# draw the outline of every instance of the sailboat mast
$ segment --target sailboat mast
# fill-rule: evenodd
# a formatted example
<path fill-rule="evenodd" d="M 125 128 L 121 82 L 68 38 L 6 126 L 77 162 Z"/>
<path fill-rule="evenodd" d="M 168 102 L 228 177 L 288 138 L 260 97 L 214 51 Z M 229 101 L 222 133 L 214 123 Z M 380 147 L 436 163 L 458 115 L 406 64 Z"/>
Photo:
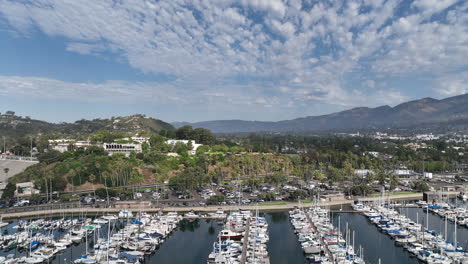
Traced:
<path fill-rule="evenodd" d="M 457 216 L 455 216 L 454 229 L 455 227 L 454 232 L 454 238 L 455 250 L 456 252 L 457 246 Z"/>
<path fill-rule="evenodd" d="M 110 218 L 108 221 L 108 233 L 107 248 L 107 256 L 106 254 L 107 263 L 109 264 L 109 257 L 110 241 L 110 225 L 111 227 Z"/>
<path fill-rule="evenodd" d="M 448 237 L 447 222 L 447 214 L 445 214 L 445 234 L 444 232 L 445 236 L 445 240 L 448 241 Z"/>

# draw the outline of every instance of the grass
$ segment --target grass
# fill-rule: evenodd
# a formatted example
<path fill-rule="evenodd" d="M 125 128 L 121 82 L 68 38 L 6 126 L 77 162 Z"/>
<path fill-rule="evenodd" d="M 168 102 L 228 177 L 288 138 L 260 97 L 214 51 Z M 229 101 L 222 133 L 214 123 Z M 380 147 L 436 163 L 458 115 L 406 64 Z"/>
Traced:
<path fill-rule="evenodd" d="M 389 196 L 398 195 L 412 194 L 416 194 L 419 192 L 413 192 L 409 191 L 407 192 L 399 192 L 387 193 L 384 195 L 391 195 Z M 372 194 L 368 196 L 370 197 L 378 197 L 382 195 L 379 193 L 375 193 L 377 194 Z"/>
<path fill-rule="evenodd" d="M 278 201 L 276 202 L 271 202 L 261 203 L 258 205 L 284 205 L 296 203 L 298 202 L 292 201 L 289 202 L 285 201 Z M 306 203 L 311 203 L 314 201 L 308 200 L 301 200 L 301 203 L 308 204 Z"/>
<path fill-rule="evenodd" d="M 290 203 L 287 202 L 271 202 L 267 203 L 263 203 L 259 204 L 260 206 L 271 205 L 285 205 Z"/>

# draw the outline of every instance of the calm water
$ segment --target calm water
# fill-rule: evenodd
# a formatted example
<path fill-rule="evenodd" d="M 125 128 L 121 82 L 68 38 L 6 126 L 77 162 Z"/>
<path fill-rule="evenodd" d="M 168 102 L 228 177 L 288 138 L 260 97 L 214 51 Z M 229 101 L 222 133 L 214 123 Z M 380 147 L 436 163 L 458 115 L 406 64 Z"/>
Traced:
<path fill-rule="evenodd" d="M 160 247 L 153 256 L 150 257 L 149 263 L 156 263 L 161 264 L 166 263 L 170 264 L 177 263 L 207 263 L 208 256 L 211 252 L 213 248 L 213 243 L 217 240 L 217 235 L 221 230 L 222 226 L 217 224 L 216 221 L 204 220 L 198 219 L 193 221 L 189 221 L 183 220 L 177 230 Z"/>
<path fill-rule="evenodd" d="M 289 215 L 285 212 L 280 212 L 276 213 L 270 213 L 265 216 L 268 222 L 269 233 L 270 239 L 268 243 L 268 250 L 271 264 L 293 263 L 302 264 L 306 262 L 302 249 L 293 230 L 293 228 L 289 221 Z"/>

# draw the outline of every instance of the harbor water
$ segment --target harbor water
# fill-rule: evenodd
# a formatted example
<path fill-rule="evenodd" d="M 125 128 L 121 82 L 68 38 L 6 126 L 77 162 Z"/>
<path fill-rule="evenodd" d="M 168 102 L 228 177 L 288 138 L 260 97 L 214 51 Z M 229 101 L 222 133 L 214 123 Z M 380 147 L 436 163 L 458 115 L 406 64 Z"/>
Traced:
<path fill-rule="evenodd" d="M 153 254 L 146 257 L 146 263 L 185 263 L 206 263 L 209 253 L 213 250 L 213 245 L 222 227 L 215 220 L 198 219 L 181 221 L 178 227 Z M 354 244 L 356 249 L 363 248 L 364 260 L 368 263 L 375 264 L 380 263 L 385 264 L 390 263 L 413 264 L 419 263 L 417 259 L 412 257 L 401 247 L 395 246 L 394 241 L 388 236 L 378 231 L 377 227 L 370 222 L 365 216 L 357 213 L 334 213 L 332 217 L 332 222 L 336 227 L 340 222 L 341 232 L 345 232 L 347 226 L 354 234 Z M 275 264 L 289 263 L 294 264 L 305 264 L 306 260 L 297 237 L 289 220 L 289 212 L 276 212 L 274 213 L 266 213 L 265 216 L 268 222 L 269 236 L 268 248 L 270 263 Z M 78 245 L 74 244 L 58 255 L 50 263 L 54 264 L 71 263 L 85 252 L 85 241 Z M 419 216 L 419 222 L 425 225 L 426 212 L 419 208 L 401 208 L 400 213 L 409 217 L 416 221 L 417 215 Z M 445 226 L 444 219 L 435 214 L 429 213 L 429 228 L 444 235 Z M 468 241 L 468 229 L 464 227 L 457 227 L 457 240 L 459 245 L 466 249 Z M 12 254 L 18 257 L 26 255 L 27 251 L 19 251 L 14 249 L 7 252 L 0 250 L 0 255 L 5 256 Z M 448 241 L 453 241 L 454 223 L 449 223 L 447 230 Z M 17 223 L 13 222 L 1 230 L 5 233 L 14 234 L 15 230 L 11 228 Z M 103 225 L 99 232 L 100 237 L 107 238 L 107 225 Z M 89 248 L 93 248 L 93 239 L 88 239 Z M 54 230 L 56 238 L 65 234 Z"/>

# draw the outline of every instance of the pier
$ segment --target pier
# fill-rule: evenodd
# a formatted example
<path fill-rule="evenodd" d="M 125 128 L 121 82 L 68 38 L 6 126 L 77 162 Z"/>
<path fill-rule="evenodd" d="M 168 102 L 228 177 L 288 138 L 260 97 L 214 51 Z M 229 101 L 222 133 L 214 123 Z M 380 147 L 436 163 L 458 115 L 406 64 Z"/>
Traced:
<path fill-rule="evenodd" d="M 245 233 L 243 238 L 242 253 L 241 259 L 240 263 L 243 264 L 247 263 L 246 262 L 247 252 L 248 241 L 249 237 L 250 225 L 250 217 L 247 221 Z"/>
<path fill-rule="evenodd" d="M 323 246 L 323 247 L 325 250 L 325 252 L 329 258 L 334 264 L 335 262 L 334 257 L 332 253 L 329 250 L 327 246 Z M 306 216 L 309 223 L 315 230 L 318 230 L 316 226 L 310 218 L 309 214 L 307 213 L 306 212 Z M 326 245 L 326 242 L 325 242 L 323 237 L 321 235 L 320 237 L 321 245 Z"/>

